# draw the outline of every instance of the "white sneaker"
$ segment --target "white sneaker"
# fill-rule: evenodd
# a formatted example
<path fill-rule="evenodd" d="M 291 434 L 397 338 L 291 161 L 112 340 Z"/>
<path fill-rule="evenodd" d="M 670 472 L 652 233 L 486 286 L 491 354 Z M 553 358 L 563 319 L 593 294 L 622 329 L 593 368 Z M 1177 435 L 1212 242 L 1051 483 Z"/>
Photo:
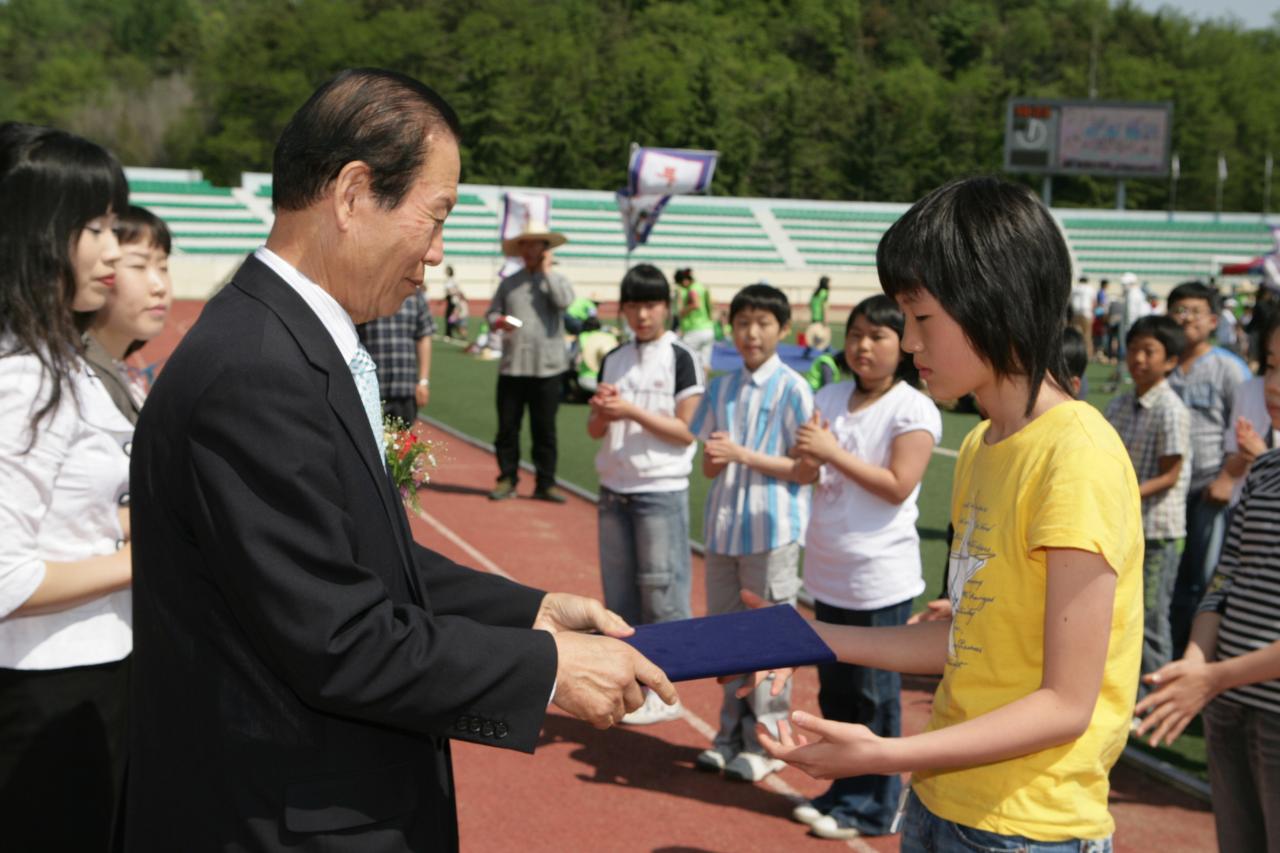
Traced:
<path fill-rule="evenodd" d="M 621 723 L 627 725 L 646 725 L 674 720 L 682 717 L 682 707 L 678 701 L 673 705 L 667 705 L 656 692 L 646 690 L 645 701 L 640 707 L 622 717 Z"/>
<path fill-rule="evenodd" d="M 765 755 L 741 752 L 725 766 L 725 777 L 736 781 L 757 782 L 782 769 L 786 765 L 782 760 L 772 759 Z"/>
<path fill-rule="evenodd" d="M 821 815 L 818 820 L 810 825 L 810 832 L 814 835 L 821 838 L 839 840 L 845 840 L 859 837 L 861 834 L 857 828 L 840 826 L 832 815 Z"/>
<path fill-rule="evenodd" d="M 794 820 L 804 825 L 811 826 L 821 819 L 827 816 L 807 801 L 796 806 L 792 811 L 791 815 Z"/>
<path fill-rule="evenodd" d="M 714 746 L 699 753 L 695 760 L 695 767 L 700 770 L 708 772 L 721 772 L 735 754 L 726 748 Z"/>

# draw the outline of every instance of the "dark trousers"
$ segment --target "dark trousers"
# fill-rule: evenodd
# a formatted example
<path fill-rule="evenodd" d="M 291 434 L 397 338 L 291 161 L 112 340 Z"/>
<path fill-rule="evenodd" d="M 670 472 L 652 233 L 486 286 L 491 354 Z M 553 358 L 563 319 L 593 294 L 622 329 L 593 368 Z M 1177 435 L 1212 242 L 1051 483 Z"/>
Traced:
<path fill-rule="evenodd" d="M 875 735 L 886 738 L 899 738 L 901 725 L 900 689 L 901 679 L 899 673 L 848 664 L 833 663 L 819 665 L 820 682 L 819 705 L 824 717 L 829 720 L 866 725 Z M 901 794 L 901 781 L 898 773 L 885 776 L 872 775 L 835 779 L 826 793 L 811 801 L 815 808 L 834 817 L 839 825 L 856 828 L 865 835 L 884 835 L 889 833 Z M 871 627 L 904 625 L 911 612 L 912 599 L 874 610 L 850 610 L 815 601 L 815 615 L 818 621 L 832 624 Z"/>
<path fill-rule="evenodd" d="M 405 397 L 385 398 L 381 401 L 384 416 L 391 415 L 399 419 L 408 427 L 412 427 L 416 419 L 418 410 L 415 397 Z"/>
<path fill-rule="evenodd" d="M 558 374 L 546 378 L 499 376 L 496 395 L 498 426 L 495 447 L 499 468 L 499 480 L 507 480 L 514 484 L 518 481 L 520 432 L 525 407 L 529 409 L 532 438 L 532 458 L 536 471 L 536 489 L 546 489 L 554 485 L 557 459 L 556 418 L 560 397 L 562 376 Z"/>
<path fill-rule="evenodd" d="M 125 763 L 125 745 L 129 660 L 54 670 L 0 670 L 0 822 L 4 849 L 16 851 L 107 851 L 112 845 L 112 822 L 121 793 Z"/>

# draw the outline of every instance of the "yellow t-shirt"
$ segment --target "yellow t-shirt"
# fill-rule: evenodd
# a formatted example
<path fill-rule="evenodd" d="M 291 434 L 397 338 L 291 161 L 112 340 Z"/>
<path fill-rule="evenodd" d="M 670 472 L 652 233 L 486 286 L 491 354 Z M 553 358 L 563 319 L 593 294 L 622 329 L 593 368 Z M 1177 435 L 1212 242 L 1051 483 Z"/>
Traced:
<path fill-rule="evenodd" d="M 1107 808 L 1110 771 L 1126 743 L 1135 700 L 1141 655 L 1143 530 L 1137 479 L 1122 440 L 1099 412 L 1086 403 L 1070 401 L 1056 406 L 995 446 L 982 443 L 990 422 L 983 422 L 967 436 L 958 457 L 951 506 L 955 535 L 950 554 L 950 596 L 954 610 L 946 669 L 934 700 L 929 730 L 945 728 L 999 708 L 1038 689 L 1042 681 L 1047 548 L 1071 548 L 1099 553 L 1117 573 L 1118 581 L 1106 663 L 1100 695 L 1087 731 L 1075 741 L 1020 757 L 964 769 L 916 772 L 913 787 L 925 806 L 941 818 L 986 831 L 1046 841 L 1101 838 L 1113 834 L 1115 824 Z"/>

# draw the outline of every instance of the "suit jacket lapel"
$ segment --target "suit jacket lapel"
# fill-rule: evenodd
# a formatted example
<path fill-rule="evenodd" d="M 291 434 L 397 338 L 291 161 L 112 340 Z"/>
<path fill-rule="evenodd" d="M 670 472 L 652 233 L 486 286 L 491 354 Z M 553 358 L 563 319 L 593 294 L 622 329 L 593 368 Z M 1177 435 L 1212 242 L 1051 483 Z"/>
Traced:
<path fill-rule="evenodd" d="M 370 424 L 349 367 L 343 360 L 330 334 L 304 301 L 266 265 L 251 255 L 237 273 L 231 284 L 269 307 L 289 330 L 311 365 L 327 375 L 327 402 L 342 425 L 369 474 L 378 484 L 378 493 L 389 521 L 398 532 L 397 543 L 409 588 L 421 604 L 421 596 L 407 543 L 403 507 L 391 483 L 383 461 L 378 458 L 377 445 L 370 429 Z"/>

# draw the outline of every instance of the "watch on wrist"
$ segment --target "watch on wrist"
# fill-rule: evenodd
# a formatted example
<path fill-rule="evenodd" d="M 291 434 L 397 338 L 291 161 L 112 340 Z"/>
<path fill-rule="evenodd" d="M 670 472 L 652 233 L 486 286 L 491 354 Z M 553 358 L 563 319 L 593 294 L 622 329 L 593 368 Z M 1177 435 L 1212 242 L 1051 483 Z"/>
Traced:
<path fill-rule="evenodd" d="M 429 378 L 423 378 L 418 380 L 417 385 L 424 387 L 429 387 L 430 383 Z"/>

